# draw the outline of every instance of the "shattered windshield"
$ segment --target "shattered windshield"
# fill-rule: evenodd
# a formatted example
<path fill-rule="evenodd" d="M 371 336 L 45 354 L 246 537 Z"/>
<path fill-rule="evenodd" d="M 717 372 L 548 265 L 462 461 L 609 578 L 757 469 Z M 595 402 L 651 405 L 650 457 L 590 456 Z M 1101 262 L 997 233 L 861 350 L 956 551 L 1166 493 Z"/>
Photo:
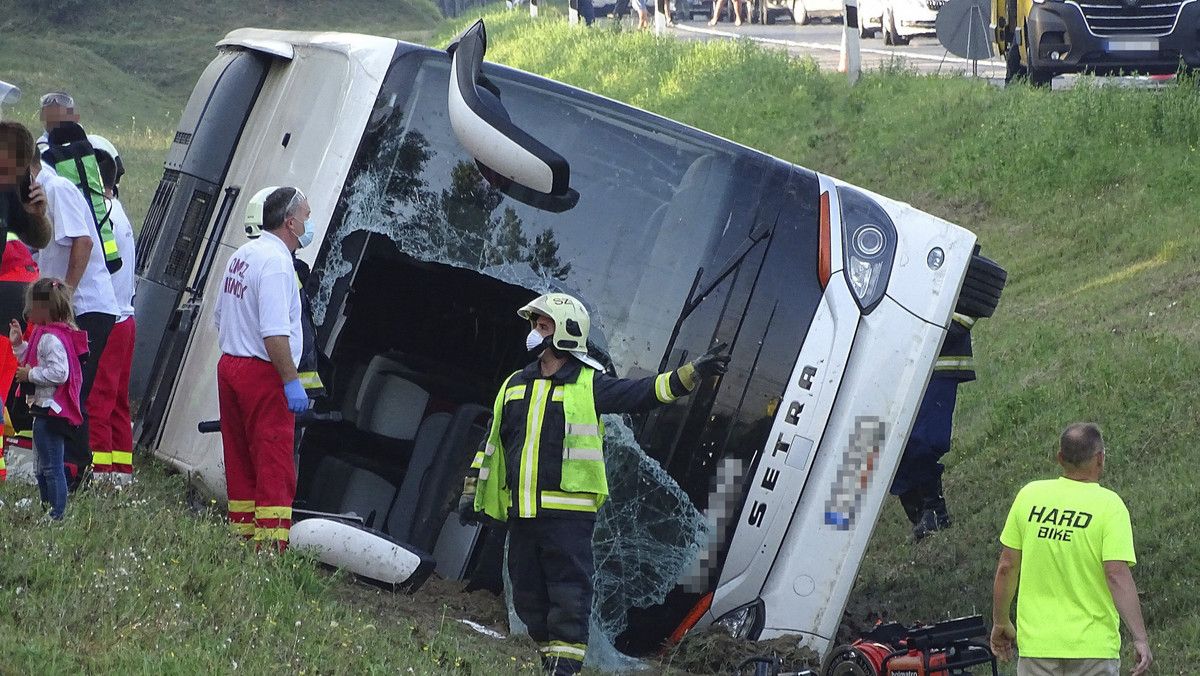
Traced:
<path fill-rule="evenodd" d="M 396 68 L 382 91 L 332 225 L 323 273 L 313 304 L 316 324 L 324 324 L 336 287 L 354 269 L 340 243 L 355 230 L 388 236 L 404 253 L 418 259 L 472 269 L 533 292 L 564 291 L 580 296 L 591 312 L 593 334 L 605 342 L 618 374 L 631 377 L 657 372 L 674 325 L 706 252 L 721 235 L 730 217 L 737 157 L 723 148 L 702 145 L 703 136 L 669 135 L 639 119 L 618 116 L 614 111 L 490 73 L 513 120 L 564 156 L 571 164 L 571 185 L 581 194 L 577 206 L 561 214 L 544 212 L 511 199 L 487 184 L 474 161 L 454 137 L 447 114 L 448 61 L 424 59 L 417 68 Z"/>

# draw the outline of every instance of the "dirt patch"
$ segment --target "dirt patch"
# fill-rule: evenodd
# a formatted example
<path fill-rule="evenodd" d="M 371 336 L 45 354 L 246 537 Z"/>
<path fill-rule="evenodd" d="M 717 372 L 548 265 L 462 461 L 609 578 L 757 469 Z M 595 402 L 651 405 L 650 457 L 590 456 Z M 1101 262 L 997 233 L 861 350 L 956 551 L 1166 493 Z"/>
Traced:
<path fill-rule="evenodd" d="M 379 617 L 408 623 L 414 636 L 430 642 L 447 622 L 467 619 L 506 636 L 509 630 L 507 609 L 502 598 L 486 591 L 465 592 L 465 584 L 442 578 L 435 574 L 413 594 L 394 593 L 361 583 L 339 585 L 338 596 L 341 601 L 370 611 Z M 727 676 L 754 673 L 751 665 L 738 672 L 738 667 L 750 658 L 778 658 L 782 673 L 819 668 L 819 656 L 813 651 L 798 647 L 797 636 L 755 642 L 735 639 L 722 629 L 712 627 L 688 634 L 682 642 L 660 657 L 645 658 L 649 664 L 657 663 L 664 668 L 641 673 L 669 673 L 673 676 Z M 490 643 L 497 652 L 526 662 L 536 650 L 536 646 L 526 635 Z"/>
<path fill-rule="evenodd" d="M 819 668 L 819 655 L 813 651 L 798 646 L 798 636 L 788 636 L 756 642 L 735 639 L 720 627 L 710 627 L 704 630 L 691 632 L 661 660 L 664 665 L 694 674 L 753 674 L 753 667 L 749 665 L 739 671 L 739 667 L 749 660 L 755 658 L 777 659 L 783 673 Z"/>
<path fill-rule="evenodd" d="M 386 591 L 365 583 L 349 582 L 338 587 L 337 595 L 340 601 L 352 606 L 368 609 L 378 618 L 407 624 L 412 636 L 423 642 L 433 643 L 436 636 L 450 623 L 458 624 L 458 620 L 469 620 L 497 633 L 506 636 L 505 640 L 494 640 L 479 636 L 496 652 L 523 662 L 529 661 L 536 651 L 536 646 L 527 636 L 509 637 L 508 616 L 503 599 L 489 592 L 481 590 L 466 592 L 465 584 L 445 579 L 435 574 L 413 594 Z"/>

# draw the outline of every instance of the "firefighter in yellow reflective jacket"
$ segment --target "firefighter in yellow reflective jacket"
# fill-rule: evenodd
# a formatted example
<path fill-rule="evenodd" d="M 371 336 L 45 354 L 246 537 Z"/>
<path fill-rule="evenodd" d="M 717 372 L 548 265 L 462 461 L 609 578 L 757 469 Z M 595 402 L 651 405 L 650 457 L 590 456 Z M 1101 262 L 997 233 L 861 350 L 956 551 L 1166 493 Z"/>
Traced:
<path fill-rule="evenodd" d="M 934 532 L 948 528 L 952 525 L 942 488 L 943 465 L 938 461 L 950 450 L 953 414 L 959 385 L 975 379 L 970 331 L 977 319 L 955 312 L 936 363 L 891 487 L 891 493 L 898 496 L 913 527 L 914 538 L 920 540 Z"/>
<path fill-rule="evenodd" d="M 535 299 L 517 312 L 532 325 L 525 346 L 539 358 L 507 379 L 496 397 L 489 437 L 471 465 L 477 476 L 467 477 L 459 510 L 465 520 L 481 512 L 508 525 L 508 566 L 515 610 L 539 646 L 544 673 L 560 676 L 580 673 L 585 655 L 593 592 L 592 535 L 596 512 L 608 495 L 602 445 L 603 427 L 599 414 L 643 411 L 672 401 L 691 392 L 703 378 L 724 374 L 730 359 L 717 348 L 675 371 L 644 379 L 620 379 L 603 373 L 600 364 L 587 355 L 589 315 L 580 301 L 566 294 L 550 293 Z"/>

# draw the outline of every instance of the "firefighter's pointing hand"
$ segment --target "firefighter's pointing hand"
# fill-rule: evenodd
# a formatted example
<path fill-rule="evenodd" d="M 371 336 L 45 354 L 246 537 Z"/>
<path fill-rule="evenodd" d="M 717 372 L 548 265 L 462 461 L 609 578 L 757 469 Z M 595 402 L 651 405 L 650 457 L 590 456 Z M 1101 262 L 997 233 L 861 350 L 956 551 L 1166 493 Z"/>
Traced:
<path fill-rule="evenodd" d="M 712 347 L 703 355 L 692 362 L 692 366 L 696 374 L 702 378 L 723 375 L 727 372 L 731 357 L 727 354 L 722 354 L 728 347 L 728 343 L 719 343 Z"/>

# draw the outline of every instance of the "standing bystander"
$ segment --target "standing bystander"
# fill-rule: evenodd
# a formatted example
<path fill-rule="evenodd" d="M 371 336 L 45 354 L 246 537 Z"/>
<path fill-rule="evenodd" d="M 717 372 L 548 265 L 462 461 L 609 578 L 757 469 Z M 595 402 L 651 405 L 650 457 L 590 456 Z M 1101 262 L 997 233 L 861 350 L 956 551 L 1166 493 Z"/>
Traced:
<path fill-rule="evenodd" d="M 44 132 L 36 143 L 39 152 L 45 151 L 50 146 L 49 133 L 62 123 L 67 122 L 79 123 L 80 117 L 75 110 L 75 101 L 70 95 L 63 92 L 51 92 L 42 96 L 40 103 L 39 118 L 43 125 Z"/>
<path fill-rule="evenodd" d="M 43 189 L 32 177 L 30 165 L 38 162 L 34 154 L 31 134 L 24 126 L 14 122 L 0 122 L 0 249 L 4 252 L 3 263 L 14 263 L 17 246 L 11 244 L 14 235 L 22 246 L 43 247 L 50 241 L 52 227 L 46 216 L 47 202 Z M 24 302 L 25 283 L 0 281 L 0 308 L 8 318 L 20 316 Z M 0 398 L 8 394 L 13 370 L 12 361 L 3 367 L 4 374 L 0 379 Z M 1 103 L 14 103 L 16 90 L 6 83 L 0 83 Z M 6 474 L 2 443 L 0 444 L 0 481 Z"/>
<path fill-rule="evenodd" d="M 73 322 L 70 288 L 58 279 L 42 278 L 30 286 L 25 312 L 31 324 L 28 343 L 24 340 L 22 328 L 16 318 L 10 319 L 9 338 L 16 357 L 21 364 L 16 373 L 16 381 L 32 384 L 32 390 L 29 394 L 30 409 L 34 416 L 33 429 L 34 446 L 37 457 L 37 482 L 42 503 L 48 506 L 51 520 L 62 520 L 66 505 L 67 495 L 67 480 L 64 469 L 64 441 L 82 420 L 80 394 L 81 378 L 79 356 L 86 353 L 87 338 Z"/>
<path fill-rule="evenodd" d="M 51 240 L 53 229 L 47 215 L 47 200 L 43 188 L 32 178 L 33 164 L 40 164 L 35 155 L 31 136 L 27 128 L 17 122 L 0 122 L 0 230 L 5 236 L 3 241 L 7 242 L 7 233 L 12 232 L 25 244 L 34 249 L 45 247 Z"/>
<path fill-rule="evenodd" d="M 87 403 L 108 338 L 120 313 L 91 205 L 74 183 L 52 172 L 45 171 L 41 162 L 31 162 L 30 168 L 32 178 L 40 183 L 46 195 L 48 217 L 53 227 L 52 240 L 34 255 L 43 276 L 61 279 L 74 291 L 73 300 L 76 325 L 88 335 L 88 358 L 82 365 L 81 400 L 83 404 L 83 422 L 78 431 L 68 441 L 66 455 L 69 488 L 73 490 L 82 485 L 92 462 L 91 450 L 88 441 L 89 418 Z M 27 146 L 32 153 L 33 141 L 26 131 Z"/>
<path fill-rule="evenodd" d="M 114 146 L 102 136 L 88 136 L 95 149 L 116 245 L 123 265 L 110 276 L 120 313 L 101 356 L 92 391 L 87 404 L 90 418 L 89 443 L 92 453 L 94 479 L 120 487 L 132 482 L 132 433 L 129 399 L 129 384 L 136 330 L 133 309 L 135 255 L 135 239 L 131 224 L 122 204 L 115 194 L 119 178 L 118 165 L 119 157 Z"/>
<path fill-rule="evenodd" d="M 303 345 L 300 295 L 291 257 L 312 227 L 310 203 L 296 187 L 282 187 L 271 193 L 263 203 L 262 235 L 239 248 L 229 260 L 214 314 L 222 355 L 217 370 L 219 402 L 226 477 L 229 516 L 234 533 L 257 540 L 260 547 L 284 549 L 288 540 L 296 481 L 293 451 L 295 415 L 308 407 L 308 399 L 297 370 Z"/>
<path fill-rule="evenodd" d="M 712 15 L 707 25 L 713 26 L 718 23 L 722 8 L 725 0 L 714 0 Z M 729 0 L 735 19 L 734 24 L 739 27 L 742 23 L 741 12 L 743 0 Z"/>
<path fill-rule="evenodd" d="M 1133 635 L 1137 661 L 1132 671 L 1133 676 L 1144 674 L 1153 660 L 1130 567 L 1136 563 L 1129 512 L 1119 495 L 1099 485 L 1105 462 L 1105 449 L 1100 429 L 1092 423 L 1075 423 L 1062 432 L 1058 460 L 1064 475 L 1056 480 L 1035 481 L 1022 488 L 1011 507 L 1001 537 L 1003 547 L 994 583 L 992 650 L 1003 659 L 1010 660 L 1015 646 L 1019 656 L 1017 676 L 1118 676 L 1120 664 L 1119 617 Z M 1020 583 L 1016 628 L 1011 622 L 1010 608 Z"/>

